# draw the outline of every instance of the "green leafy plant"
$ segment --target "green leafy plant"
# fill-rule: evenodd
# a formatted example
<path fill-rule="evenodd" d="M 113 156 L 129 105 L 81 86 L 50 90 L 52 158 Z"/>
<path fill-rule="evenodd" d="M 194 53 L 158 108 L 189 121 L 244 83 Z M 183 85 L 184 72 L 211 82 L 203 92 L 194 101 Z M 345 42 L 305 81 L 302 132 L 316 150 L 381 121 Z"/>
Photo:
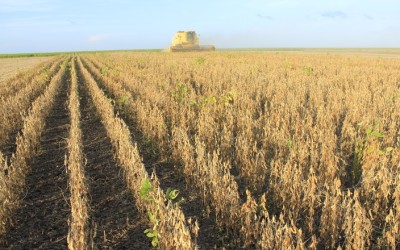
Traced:
<path fill-rule="evenodd" d="M 201 98 L 198 103 L 201 106 L 206 106 L 208 104 L 213 104 L 217 103 L 217 99 L 213 96 L 208 97 L 208 96 Z"/>
<path fill-rule="evenodd" d="M 167 188 L 166 195 L 167 199 L 171 201 L 175 199 L 176 199 L 179 194 L 179 190 L 175 189 Z"/>
<path fill-rule="evenodd" d="M 143 199 L 147 200 L 151 199 L 150 192 L 154 191 L 153 190 L 151 182 L 147 179 L 143 179 L 140 191 L 140 195 Z"/>
<path fill-rule="evenodd" d="M 356 136 L 354 143 L 354 150 L 355 154 L 354 154 L 352 166 L 353 184 L 355 184 L 359 182 L 361 178 L 362 172 L 362 163 L 366 156 L 372 154 L 377 150 L 380 155 L 386 154 L 390 154 L 394 148 L 389 147 L 385 149 L 380 149 L 377 143 L 380 139 L 384 138 L 384 134 L 375 129 L 376 123 L 374 126 L 367 128 L 364 133 L 364 138 L 360 140 L 356 138 L 359 133 L 359 127 L 356 132 Z"/>
<path fill-rule="evenodd" d="M 160 90 L 165 90 L 166 84 L 162 83 L 161 82 L 158 86 Z"/>
<path fill-rule="evenodd" d="M 184 86 L 186 85 L 182 83 L 178 83 L 176 91 L 173 94 L 174 100 L 179 104 L 181 104 L 186 96 L 189 90 L 188 87 Z"/>
<path fill-rule="evenodd" d="M 151 238 L 151 244 L 153 247 L 157 247 L 159 242 L 158 237 L 158 232 L 154 230 L 150 229 L 146 229 L 144 232 L 148 238 Z"/>
<path fill-rule="evenodd" d="M 195 59 L 196 64 L 200 64 L 198 65 L 204 64 L 206 59 L 203 57 L 199 57 Z"/>
<path fill-rule="evenodd" d="M 178 189 L 167 188 L 166 195 L 167 201 L 169 202 L 173 202 L 174 207 L 175 206 L 178 206 L 184 202 L 185 200 L 182 196 L 179 200 L 175 201 L 179 195 L 179 193 L 180 193 Z"/>
<path fill-rule="evenodd" d="M 153 247 L 157 247 L 159 242 L 159 238 L 158 240 L 159 234 L 157 230 L 159 222 L 159 219 L 150 212 L 147 213 L 150 222 L 154 225 L 152 229 L 149 228 L 149 229 L 144 230 L 144 234 L 145 233 L 147 237 L 151 239 L 151 243 Z"/>
<path fill-rule="evenodd" d="M 151 224 L 154 226 L 143 231 L 147 237 L 151 239 L 151 243 L 153 247 L 157 247 L 159 243 L 159 234 L 158 230 L 160 219 L 159 221 L 158 207 L 157 209 L 156 199 L 154 196 L 154 192 L 152 184 L 150 180 L 145 178 L 142 182 L 140 190 L 140 197 L 145 200 L 152 202 L 153 209 L 152 207 L 151 212 L 147 212 L 147 215 Z M 172 202 L 174 206 L 177 206 L 185 201 L 181 197 L 178 201 L 174 201 L 178 198 L 180 191 L 177 189 L 167 188 L 165 195 L 166 199 L 166 202 Z"/>
<path fill-rule="evenodd" d="M 314 71 L 312 67 L 311 66 L 307 66 L 303 68 L 303 70 L 306 74 L 311 75 L 313 72 Z"/>
<path fill-rule="evenodd" d="M 120 101 L 122 104 L 126 104 L 125 103 L 127 99 L 127 95 L 125 94 L 124 94 L 120 97 Z"/>
<path fill-rule="evenodd" d="M 288 139 L 286 143 L 289 150 L 292 150 L 293 149 L 295 144 L 294 140 L 290 139 Z"/>
<path fill-rule="evenodd" d="M 285 61 L 284 64 L 284 68 L 288 70 L 293 70 L 294 68 L 293 64 L 287 61 Z"/>
<path fill-rule="evenodd" d="M 127 100 L 128 95 L 126 94 L 124 94 L 120 96 L 118 103 L 119 108 L 123 113 L 125 109 L 125 104 Z"/>
<path fill-rule="evenodd" d="M 367 140 L 369 138 L 382 138 L 385 136 L 380 132 L 373 129 L 375 128 L 370 128 L 366 129 Z"/>
<path fill-rule="evenodd" d="M 232 91 L 230 91 L 225 94 L 221 95 L 220 97 L 210 96 L 204 96 L 200 98 L 197 101 L 193 100 L 189 103 L 193 106 L 205 107 L 205 106 L 217 104 L 222 104 L 228 107 L 228 106 L 232 106 L 234 102 L 237 98 L 237 96 L 236 92 Z"/>
<path fill-rule="evenodd" d="M 219 102 L 221 102 L 226 106 L 232 106 L 237 98 L 237 93 L 234 91 L 229 91 L 221 97 L 221 101 Z"/>
<path fill-rule="evenodd" d="M 158 214 L 156 213 L 151 212 L 147 212 L 147 215 L 151 224 L 154 226 L 145 230 L 144 231 L 147 237 L 151 239 L 151 243 L 153 247 L 157 247 L 158 245 L 159 240 L 158 238 L 159 234 L 157 229 L 159 224 Z M 153 192 L 153 188 L 152 184 L 149 179 L 144 178 L 142 181 L 141 187 L 139 193 L 140 191 L 140 197 L 145 200 L 148 201 L 152 201 L 155 207 L 154 211 L 158 211 L 156 209 L 155 202 L 154 204 L 155 198 Z"/>
<path fill-rule="evenodd" d="M 46 72 L 46 73 L 50 72 L 50 66 L 47 66 L 43 67 L 40 71 L 40 73 Z M 27 71 L 26 74 L 28 73 Z"/>

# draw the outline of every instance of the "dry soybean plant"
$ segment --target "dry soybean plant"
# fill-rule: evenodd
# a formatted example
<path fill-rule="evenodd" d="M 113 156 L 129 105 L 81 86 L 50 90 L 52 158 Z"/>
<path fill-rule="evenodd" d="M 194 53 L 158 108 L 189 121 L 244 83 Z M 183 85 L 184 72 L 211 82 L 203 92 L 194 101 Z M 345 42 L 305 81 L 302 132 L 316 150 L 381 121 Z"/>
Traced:
<path fill-rule="evenodd" d="M 142 162 L 136 145 L 132 142 L 130 132 L 124 121 L 114 114 L 114 108 L 109 100 L 98 86 L 96 82 L 78 58 L 78 64 L 80 72 L 82 72 L 83 78 L 104 125 L 115 149 L 116 157 L 124 171 L 127 183 L 135 198 L 139 210 L 148 215 L 152 228 L 146 232 L 148 237 L 152 238 L 153 245 L 158 245 L 162 248 L 167 249 L 195 249 L 196 245 L 192 239 L 184 216 L 181 210 L 168 199 L 163 191 L 159 186 L 156 178 L 150 178 Z M 156 236 L 157 242 L 153 241 Z M 147 193 L 143 193 L 145 188 Z"/>
<path fill-rule="evenodd" d="M 38 72 L 42 72 L 47 71 L 53 66 L 55 62 L 60 60 L 58 56 L 56 58 L 47 62 L 40 63 L 40 64 L 36 66 L 32 69 L 28 71 L 26 71 L 20 72 L 13 77 L 8 80 L 0 85 L 0 96 L 5 98 L 9 96 L 10 95 L 14 94 L 25 87 L 26 85 L 30 84 L 34 77 L 38 76 Z"/>
<path fill-rule="evenodd" d="M 4 235 L 7 228 L 11 223 L 13 213 L 18 208 L 22 192 L 25 185 L 25 178 L 30 169 L 29 162 L 36 153 L 40 142 L 40 138 L 44 131 L 45 123 L 47 117 L 51 109 L 61 85 L 63 77 L 66 71 L 67 59 L 65 59 L 61 68 L 55 76 L 51 79 L 50 83 L 46 88 L 43 94 L 38 97 L 33 103 L 27 114 L 24 118 L 22 132 L 17 136 L 16 143 L 16 151 L 10 158 L 9 163 L 0 155 L 1 168 L 0 177 L 0 188 L 1 192 L 0 215 L 0 240 Z"/>
<path fill-rule="evenodd" d="M 12 132 L 15 132 L 18 128 L 22 127 L 23 122 L 23 118 L 33 101 L 40 95 L 41 95 L 50 82 L 51 79 L 56 73 L 60 69 L 61 59 L 51 63 L 51 67 L 45 66 L 39 71 L 40 73 L 31 77 L 27 77 L 23 82 L 25 86 L 22 87 L 14 93 L 10 93 L 10 95 L 1 95 L 0 102 L 1 109 L 0 110 L 0 117 L 3 117 L 0 121 L 0 146 L 6 145 Z"/>
<path fill-rule="evenodd" d="M 80 126 L 80 111 L 77 74 L 75 68 L 75 58 L 73 58 L 71 65 L 71 90 L 69 98 L 69 109 L 71 124 L 68 142 L 68 155 L 66 158 L 66 163 L 69 174 L 70 199 L 71 209 L 71 217 L 69 222 L 68 245 L 68 249 L 88 249 L 90 246 L 89 238 L 90 234 L 88 217 L 89 219 L 88 190 L 84 170 L 84 161 L 82 139 L 82 132 Z"/>
<path fill-rule="evenodd" d="M 269 248 L 283 247 L 302 248 L 340 247 L 353 248 L 398 248 L 399 244 L 400 126 L 400 65 L 398 59 L 316 54 L 222 52 L 218 53 L 163 54 L 141 53 L 130 54 L 84 55 L 84 63 L 96 77 L 103 81 L 121 110 L 134 117 L 139 129 L 158 146 L 161 154 L 182 165 L 181 172 L 203 195 L 204 204 L 215 211 L 217 221 L 223 226 L 240 234 L 241 244 L 246 247 Z"/>

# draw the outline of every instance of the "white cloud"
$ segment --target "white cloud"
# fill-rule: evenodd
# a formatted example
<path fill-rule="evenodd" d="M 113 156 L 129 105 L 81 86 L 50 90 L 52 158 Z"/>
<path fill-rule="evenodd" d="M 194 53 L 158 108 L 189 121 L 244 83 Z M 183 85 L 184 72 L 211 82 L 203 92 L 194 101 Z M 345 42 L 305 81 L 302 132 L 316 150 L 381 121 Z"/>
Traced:
<path fill-rule="evenodd" d="M 53 6 L 51 1 L 47 0 L 17 0 L 19 1 L 13 0 L 0 0 L 0 13 L 5 13 L 22 12 L 26 11 L 31 12 L 37 12 L 50 11 L 54 9 L 54 6 Z"/>
<path fill-rule="evenodd" d="M 97 35 L 92 35 L 87 38 L 87 41 L 92 42 L 97 42 L 106 40 L 108 37 L 108 35 L 106 34 L 95 34 Z"/>
<path fill-rule="evenodd" d="M 321 14 L 323 17 L 334 18 L 332 19 L 338 18 L 342 18 L 342 19 L 347 17 L 347 14 L 341 11 L 337 10 L 338 11 L 327 11 Z"/>
<path fill-rule="evenodd" d="M 257 15 L 258 17 L 263 19 L 274 20 L 274 18 L 268 15 L 258 14 Z"/>

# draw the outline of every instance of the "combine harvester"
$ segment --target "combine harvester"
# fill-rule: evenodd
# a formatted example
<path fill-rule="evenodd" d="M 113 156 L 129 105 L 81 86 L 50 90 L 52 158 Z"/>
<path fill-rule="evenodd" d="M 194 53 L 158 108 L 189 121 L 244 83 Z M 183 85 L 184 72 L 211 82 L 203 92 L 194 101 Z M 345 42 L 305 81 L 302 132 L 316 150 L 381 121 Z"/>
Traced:
<path fill-rule="evenodd" d="M 166 50 L 169 52 L 176 52 L 197 51 L 215 51 L 215 46 L 211 45 L 204 45 L 200 46 L 199 43 L 199 39 L 195 31 L 178 31 L 175 35 L 172 41 L 172 45 Z"/>

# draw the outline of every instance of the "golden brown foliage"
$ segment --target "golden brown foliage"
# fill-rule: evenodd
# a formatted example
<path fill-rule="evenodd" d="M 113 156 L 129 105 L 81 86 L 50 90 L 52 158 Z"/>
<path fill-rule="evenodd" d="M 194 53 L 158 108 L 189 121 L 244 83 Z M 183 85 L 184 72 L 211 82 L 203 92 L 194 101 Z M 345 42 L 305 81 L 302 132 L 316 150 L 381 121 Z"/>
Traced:
<path fill-rule="evenodd" d="M 152 230 L 157 231 L 160 247 L 164 249 L 195 249 L 196 247 L 192 239 L 183 214 L 179 207 L 168 201 L 162 189 L 160 188 L 156 177 L 153 177 L 151 182 L 152 190 L 150 195 L 152 199 L 145 199 L 139 194 L 144 180 L 151 180 L 141 160 L 137 147 L 132 141 L 130 132 L 124 121 L 115 115 L 113 106 L 111 104 L 111 100 L 106 97 L 95 81 L 87 70 L 78 59 L 79 70 L 82 72 L 83 78 L 89 90 L 90 95 L 98 111 L 100 117 L 110 139 L 115 149 L 115 154 L 117 159 L 125 174 L 126 181 L 135 198 L 138 209 L 151 215 L 150 221 L 154 220 Z"/>
<path fill-rule="evenodd" d="M 349 56 L 292 54 L 284 53 L 222 53 L 159 54 L 144 53 L 128 54 L 88 55 L 83 58 L 85 65 L 112 95 L 118 109 L 135 119 L 138 127 L 158 148 L 162 155 L 180 165 L 182 173 L 195 192 L 199 192 L 206 208 L 214 210 L 218 224 L 240 236 L 242 246 L 270 249 L 277 248 L 364 248 L 399 247 L 400 124 L 400 60 Z"/>
<path fill-rule="evenodd" d="M 62 67 L 55 76 L 51 79 L 50 83 L 46 88 L 43 94 L 38 97 L 33 103 L 27 114 L 24 118 L 22 132 L 17 136 L 16 143 L 16 152 L 12 155 L 9 163 L 4 159 L 2 154 L 0 154 L 0 188 L 1 192 L 0 197 L 0 238 L 2 238 L 12 219 L 12 216 L 16 208 L 18 208 L 22 192 L 25 185 L 25 178 L 30 169 L 29 162 L 36 153 L 40 142 L 40 138 L 44 131 L 45 123 L 47 117 L 54 103 L 56 94 L 60 88 L 63 76 L 65 72 L 66 64 L 66 59 Z"/>
<path fill-rule="evenodd" d="M 62 60 L 57 60 L 43 66 L 43 65 L 38 69 L 35 68 L 33 72 L 26 77 L 21 77 L 19 81 L 13 85 L 1 92 L 0 97 L 0 120 L 0 146 L 4 146 L 8 141 L 11 133 L 22 127 L 23 121 L 25 114 L 32 103 L 44 90 L 49 84 L 50 80 L 59 69 Z M 39 69 L 40 73 L 36 74 Z"/>
<path fill-rule="evenodd" d="M 89 218 L 88 191 L 85 178 L 84 169 L 84 161 L 82 139 L 82 132 L 80 126 L 80 110 L 78 90 L 78 82 L 75 67 L 75 59 L 73 57 L 71 67 L 71 90 L 69 98 L 69 109 L 71 124 L 68 142 L 68 156 L 66 159 L 69 175 L 70 198 L 71 210 L 71 216 L 68 237 L 68 249 L 89 249 L 89 234 L 90 234 L 88 218 Z"/>
<path fill-rule="evenodd" d="M 3 95 L 5 93 L 11 93 L 19 89 L 23 79 L 33 77 L 42 67 L 46 65 L 50 65 L 52 60 L 54 63 L 55 57 L 18 57 L 16 58 L 0 58 L 0 95 Z"/>

